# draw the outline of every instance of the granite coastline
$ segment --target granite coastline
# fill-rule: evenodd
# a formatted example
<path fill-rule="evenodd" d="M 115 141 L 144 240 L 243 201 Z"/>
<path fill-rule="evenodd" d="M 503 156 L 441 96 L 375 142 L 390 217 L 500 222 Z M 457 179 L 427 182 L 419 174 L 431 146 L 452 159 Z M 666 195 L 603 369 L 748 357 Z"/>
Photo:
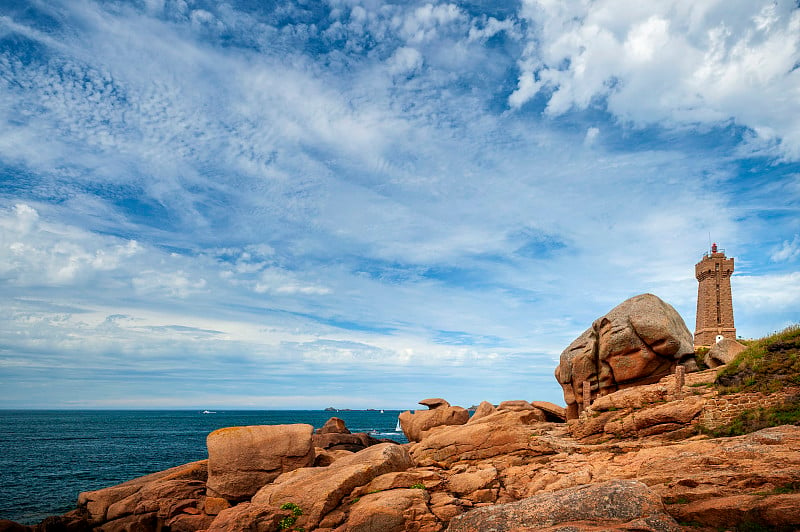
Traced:
<path fill-rule="evenodd" d="M 800 404 L 800 382 L 788 370 L 800 356 L 800 330 L 793 330 L 764 348 L 763 360 L 787 361 L 772 372 L 768 384 L 747 357 L 753 353 L 737 342 L 721 342 L 707 350 L 695 350 L 688 329 L 672 307 L 648 293 L 626 301 L 596 321 L 564 351 L 554 375 L 563 388 L 566 407 L 535 400 L 512 399 L 495 405 L 484 401 L 472 412 L 436 397 L 419 401 L 426 409 L 401 413 L 399 420 L 409 444 L 380 440 L 365 433 L 351 433 L 343 420 L 333 416 L 319 430 L 308 424 L 225 427 L 207 436 L 208 458 L 79 496 L 76 509 L 31 527 L 0 521 L 2 531 L 230 531 L 413 532 L 638 530 L 649 531 L 794 530 L 800 527 L 800 428 L 789 414 Z M 733 431 L 756 412 L 770 422 Z"/>

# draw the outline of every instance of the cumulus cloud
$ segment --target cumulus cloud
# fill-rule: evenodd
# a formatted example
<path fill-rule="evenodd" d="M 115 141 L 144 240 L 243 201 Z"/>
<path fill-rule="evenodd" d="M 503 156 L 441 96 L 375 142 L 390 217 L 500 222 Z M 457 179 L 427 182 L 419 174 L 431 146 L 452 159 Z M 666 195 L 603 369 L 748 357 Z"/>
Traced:
<path fill-rule="evenodd" d="M 784 240 L 781 246 L 773 252 L 770 258 L 775 262 L 790 262 L 796 260 L 800 254 L 800 235 L 795 234 L 793 240 Z"/>
<path fill-rule="evenodd" d="M 790 0 L 767 3 L 674 0 L 646 6 L 624 0 L 608 0 L 586 3 L 571 3 L 525 0 L 521 13 L 529 23 L 529 43 L 519 63 L 520 74 L 516 90 L 509 96 L 509 104 L 516 109 L 540 93 L 544 93 L 548 101 L 546 111 L 551 117 L 595 106 L 606 109 L 624 122 L 636 125 L 661 124 L 669 127 L 696 124 L 725 125 L 730 121 L 748 128 L 764 143 L 777 142 L 784 157 L 794 160 L 800 159 L 800 127 L 794 118 L 800 110 L 800 71 L 796 68 L 800 55 L 800 9 Z"/>
<path fill-rule="evenodd" d="M 0 211 L 0 269 L 7 282 L 21 286 L 57 285 L 82 284 L 95 278 L 102 272 L 108 272 L 118 269 L 123 262 L 134 256 L 141 250 L 136 241 L 97 237 L 86 232 L 73 228 L 59 226 L 49 222 L 41 222 L 37 209 L 27 204 L 17 204 L 11 209 Z"/>
<path fill-rule="evenodd" d="M 732 284 L 735 291 L 735 302 L 740 305 L 752 306 L 757 309 L 771 309 L 775 311 L 797 309 L 800 305 L 800 272 L 790 272 L 792 273 L 755 276 L 745 275 L 735 276 Z"/>

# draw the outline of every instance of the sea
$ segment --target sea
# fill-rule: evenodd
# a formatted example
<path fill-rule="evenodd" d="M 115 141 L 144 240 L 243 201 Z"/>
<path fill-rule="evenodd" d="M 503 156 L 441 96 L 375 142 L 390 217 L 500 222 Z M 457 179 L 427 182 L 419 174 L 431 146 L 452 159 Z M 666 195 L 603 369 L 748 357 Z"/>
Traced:
<path fill-rule="evenodd" d="M 141 476 L 190 462 L 207 458 L 206 436 L 220 427 L 306 423 L 319 429 L 332 415 L 343 419 L 351 432 L 367 432 L 378 438 L 389 438 L 404 444 L 408 441 L 398 428 L 399 411 L 328 411 L 316 410 L 238 411 L 82 411 L 0 410 L 0 519 L 7 519 L 30 525 L 38 523 L 47 516 L 60 514 L 75 509 L 79 492 L 107 487 Z"/>

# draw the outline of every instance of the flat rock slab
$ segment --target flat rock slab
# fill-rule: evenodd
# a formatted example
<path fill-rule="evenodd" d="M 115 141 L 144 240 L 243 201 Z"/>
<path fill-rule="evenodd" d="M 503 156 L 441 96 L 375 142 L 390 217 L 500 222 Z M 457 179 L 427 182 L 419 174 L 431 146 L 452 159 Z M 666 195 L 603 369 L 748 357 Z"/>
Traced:
<path fill-rule="evenodd" d="M 516 502 L 479 508 L 456 517 L 450 521 L 447 532 L 506 532 L 522 530 L 538 530 L 573 525 L 575 530 L 588 530 L 600 525 L 606 530 L 624 529 L 645 530 L 657 530 L 663 532 L 678 532 L 682 529 L 665 511 L 660 497 L 641 482 L 628 480 L 615 480 L 603 483 L 586 485 L 538 495 Z"/>

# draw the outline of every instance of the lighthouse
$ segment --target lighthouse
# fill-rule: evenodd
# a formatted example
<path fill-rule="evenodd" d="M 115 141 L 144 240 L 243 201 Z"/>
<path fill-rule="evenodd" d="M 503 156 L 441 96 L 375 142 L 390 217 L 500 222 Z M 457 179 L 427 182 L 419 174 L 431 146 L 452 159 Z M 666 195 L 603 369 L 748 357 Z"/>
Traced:
<path fill-rule="evenodd" d="M 696 324 L 694 339 L 694 346 L 710 346 L 717 342 L 721 337 L 736 340 L 736 332 L 734 321 L 730 278 L 734 270 L 734 258 L 726 258 L 725 251 L 718 248 L 714 242 L 710 252 L 705 254 L 695 267 L 696 277 L 699 283 L 698 290 Z"/>

